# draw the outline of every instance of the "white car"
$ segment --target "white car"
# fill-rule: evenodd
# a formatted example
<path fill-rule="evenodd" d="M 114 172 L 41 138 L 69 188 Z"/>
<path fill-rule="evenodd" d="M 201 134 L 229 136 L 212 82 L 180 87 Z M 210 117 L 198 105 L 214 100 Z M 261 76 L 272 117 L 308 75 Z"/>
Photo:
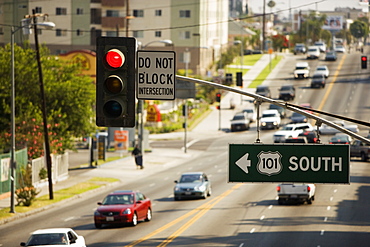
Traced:
<path fill-rule="evenodd" d="M 277 110 L 265 110 L 262 112 L 262 116 L 260 120 L 260 125 L 261 129 L 278 129 L 280 126 L 281 121 L 280 114 Z"/>
<path fill-rule="evenodd" d="M 43 246 L 69 246 L 82 247 L 86 247 L 85 241 L 84 237 L 77 234 L 73 229 L 69 228 L 51 228 L 47 229 L 42 229 L 34 231 L 29 238 L 27 242 L 21 242 L 19 246 L 30 246 L 34 247 Z"/>
<path fill-rule="evenodd" d="M 326 44 L 324 42 L 318 41 L 314 43 L 314 46 L 317 46 L 319 48 L 320 52 L 326 52 Z"/>
<path fill-rule="evenodd" d="M 335 49 L 334 50 L 339 53 L 345 53 L 346 51 L 344 46 L 342 45 L 335 45 Z"/>
<path fill-rule="evenodd" d="M 307 59 L 318 59 L 320 56 L 320 50 L 318 46 L 309 46 L 308 48 L 307 55 Z"/>
<path fill-rule="evenodd" d="M 247 116 L 247 117 L 251 123 L 256 121 L 257 117 L 257 114 L 254 108 L 245 108 L 247 109 L 243 109 L 243 111 Z"/>
<path fill-rule="evenodd" d="M 295 79 L 302 78 L 307 78 L 309 77 L 310 69 L 309 64 L 306 62 L 299 62 L 298 64 L 297 62 L 294 72 L 294 77 Z"/>
<path fill-rule="evenodd" d="M 319 133 L 324 135 L 328 135 L 333 134 L 340 133 L 342 132 L 332 127 L 325 124 L 322 124 L 319 128 Z M 359 131 L 358 125 L 355 124 L 351 125 L 346 124 L 344 121 L 334 121 L 332 122 L 339 126 L 351 131 L 355 133 L 358 133 Z"/>
<path fill-rule="evenodd" d="M 274 143 L 284 143 L 287 138 L 294 137 L 298 137 L 299 134 L 305 131 L 310 131 L 314 130 L 314 129 L 311 124 L 307 123 L 298 123 L 294 124 L 289 124 L 285 125 L 282 129 L 274 133 L 273 138 Z"/>
<path fill-rule="evenodd" d="M 328 67 L 325 65 L 319 65 L 321 66 L 317 66 L 315 72 L 314 70 L 314 74 L 321 74 L 325 76 L 325 78 L 328 78 L 330 73 Z"/>
<path fill-rule="evenodd" d="M 234 115 L 233 119 L 231 119 L 231 126 L 230 128 L 231 132 L 245 130 L 249 130 L 250 126 L 250 121 L 248 118 L 246 113 L 242 112 Z"/>

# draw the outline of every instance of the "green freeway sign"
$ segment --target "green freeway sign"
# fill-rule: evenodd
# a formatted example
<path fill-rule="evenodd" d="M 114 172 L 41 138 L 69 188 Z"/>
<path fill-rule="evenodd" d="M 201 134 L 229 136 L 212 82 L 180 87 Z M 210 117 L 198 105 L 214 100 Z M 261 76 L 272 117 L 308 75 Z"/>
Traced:
<path fill-rule="evenodd" d="M 349 170 L 350 164 L 349 145 L 299 144 L 272 144 L 268 145 L 260 144 L 229 144 L 229 182 L 293 182 L 316 183 L 340 183 L 349 184 Z"/>

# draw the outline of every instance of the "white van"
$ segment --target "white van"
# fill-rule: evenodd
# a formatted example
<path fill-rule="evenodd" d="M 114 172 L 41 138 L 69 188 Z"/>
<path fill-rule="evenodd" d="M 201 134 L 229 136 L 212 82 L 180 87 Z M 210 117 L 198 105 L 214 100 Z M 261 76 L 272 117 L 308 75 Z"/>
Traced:
<path fill-rule="evenodd" d="M 320 50 L 318 46 L 309 46 L 307 52 L 307 59 L 318 59 L 320 55 Z"/>

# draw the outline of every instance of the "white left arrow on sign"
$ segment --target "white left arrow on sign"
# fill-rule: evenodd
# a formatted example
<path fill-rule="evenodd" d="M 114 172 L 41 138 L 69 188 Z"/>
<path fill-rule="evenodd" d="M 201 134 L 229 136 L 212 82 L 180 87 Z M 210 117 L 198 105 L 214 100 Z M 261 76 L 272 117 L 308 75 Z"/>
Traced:
<path fill-rule="evenodd" d="M 248 168 L 249 167 L 251 166 L 251 160 L 248 160 L 249 153 L 247 153 L 241 157 L 241 158 L 234 163 L 246 173 L 248 174 L 249 173 Z"/>

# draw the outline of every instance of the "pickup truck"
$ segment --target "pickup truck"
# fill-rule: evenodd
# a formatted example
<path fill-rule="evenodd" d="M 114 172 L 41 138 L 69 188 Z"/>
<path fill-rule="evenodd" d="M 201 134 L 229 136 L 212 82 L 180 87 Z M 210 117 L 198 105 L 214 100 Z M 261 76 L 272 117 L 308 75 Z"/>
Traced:
<path fill-rule="evenodd" d="M 350 157 L 353 158 L 351 157 L 361 158 L 362 161 L 365 161 L 370 160 L 370 146 L 363 142 L 359 140 L 354 140 L 350 146 Z"/>
<path fill-rule="evenodd" d="M 307 204 L 312 204 L 312 202 L 315 198 L 315 191 L 316 187 L 315 184 L 300 184 L 286 183 L 282 183 L 277 186 L 278 200 L 278 204 L 280 205 L 286 202 L 292 201 L 302 203 L 307 202 Z"/>

